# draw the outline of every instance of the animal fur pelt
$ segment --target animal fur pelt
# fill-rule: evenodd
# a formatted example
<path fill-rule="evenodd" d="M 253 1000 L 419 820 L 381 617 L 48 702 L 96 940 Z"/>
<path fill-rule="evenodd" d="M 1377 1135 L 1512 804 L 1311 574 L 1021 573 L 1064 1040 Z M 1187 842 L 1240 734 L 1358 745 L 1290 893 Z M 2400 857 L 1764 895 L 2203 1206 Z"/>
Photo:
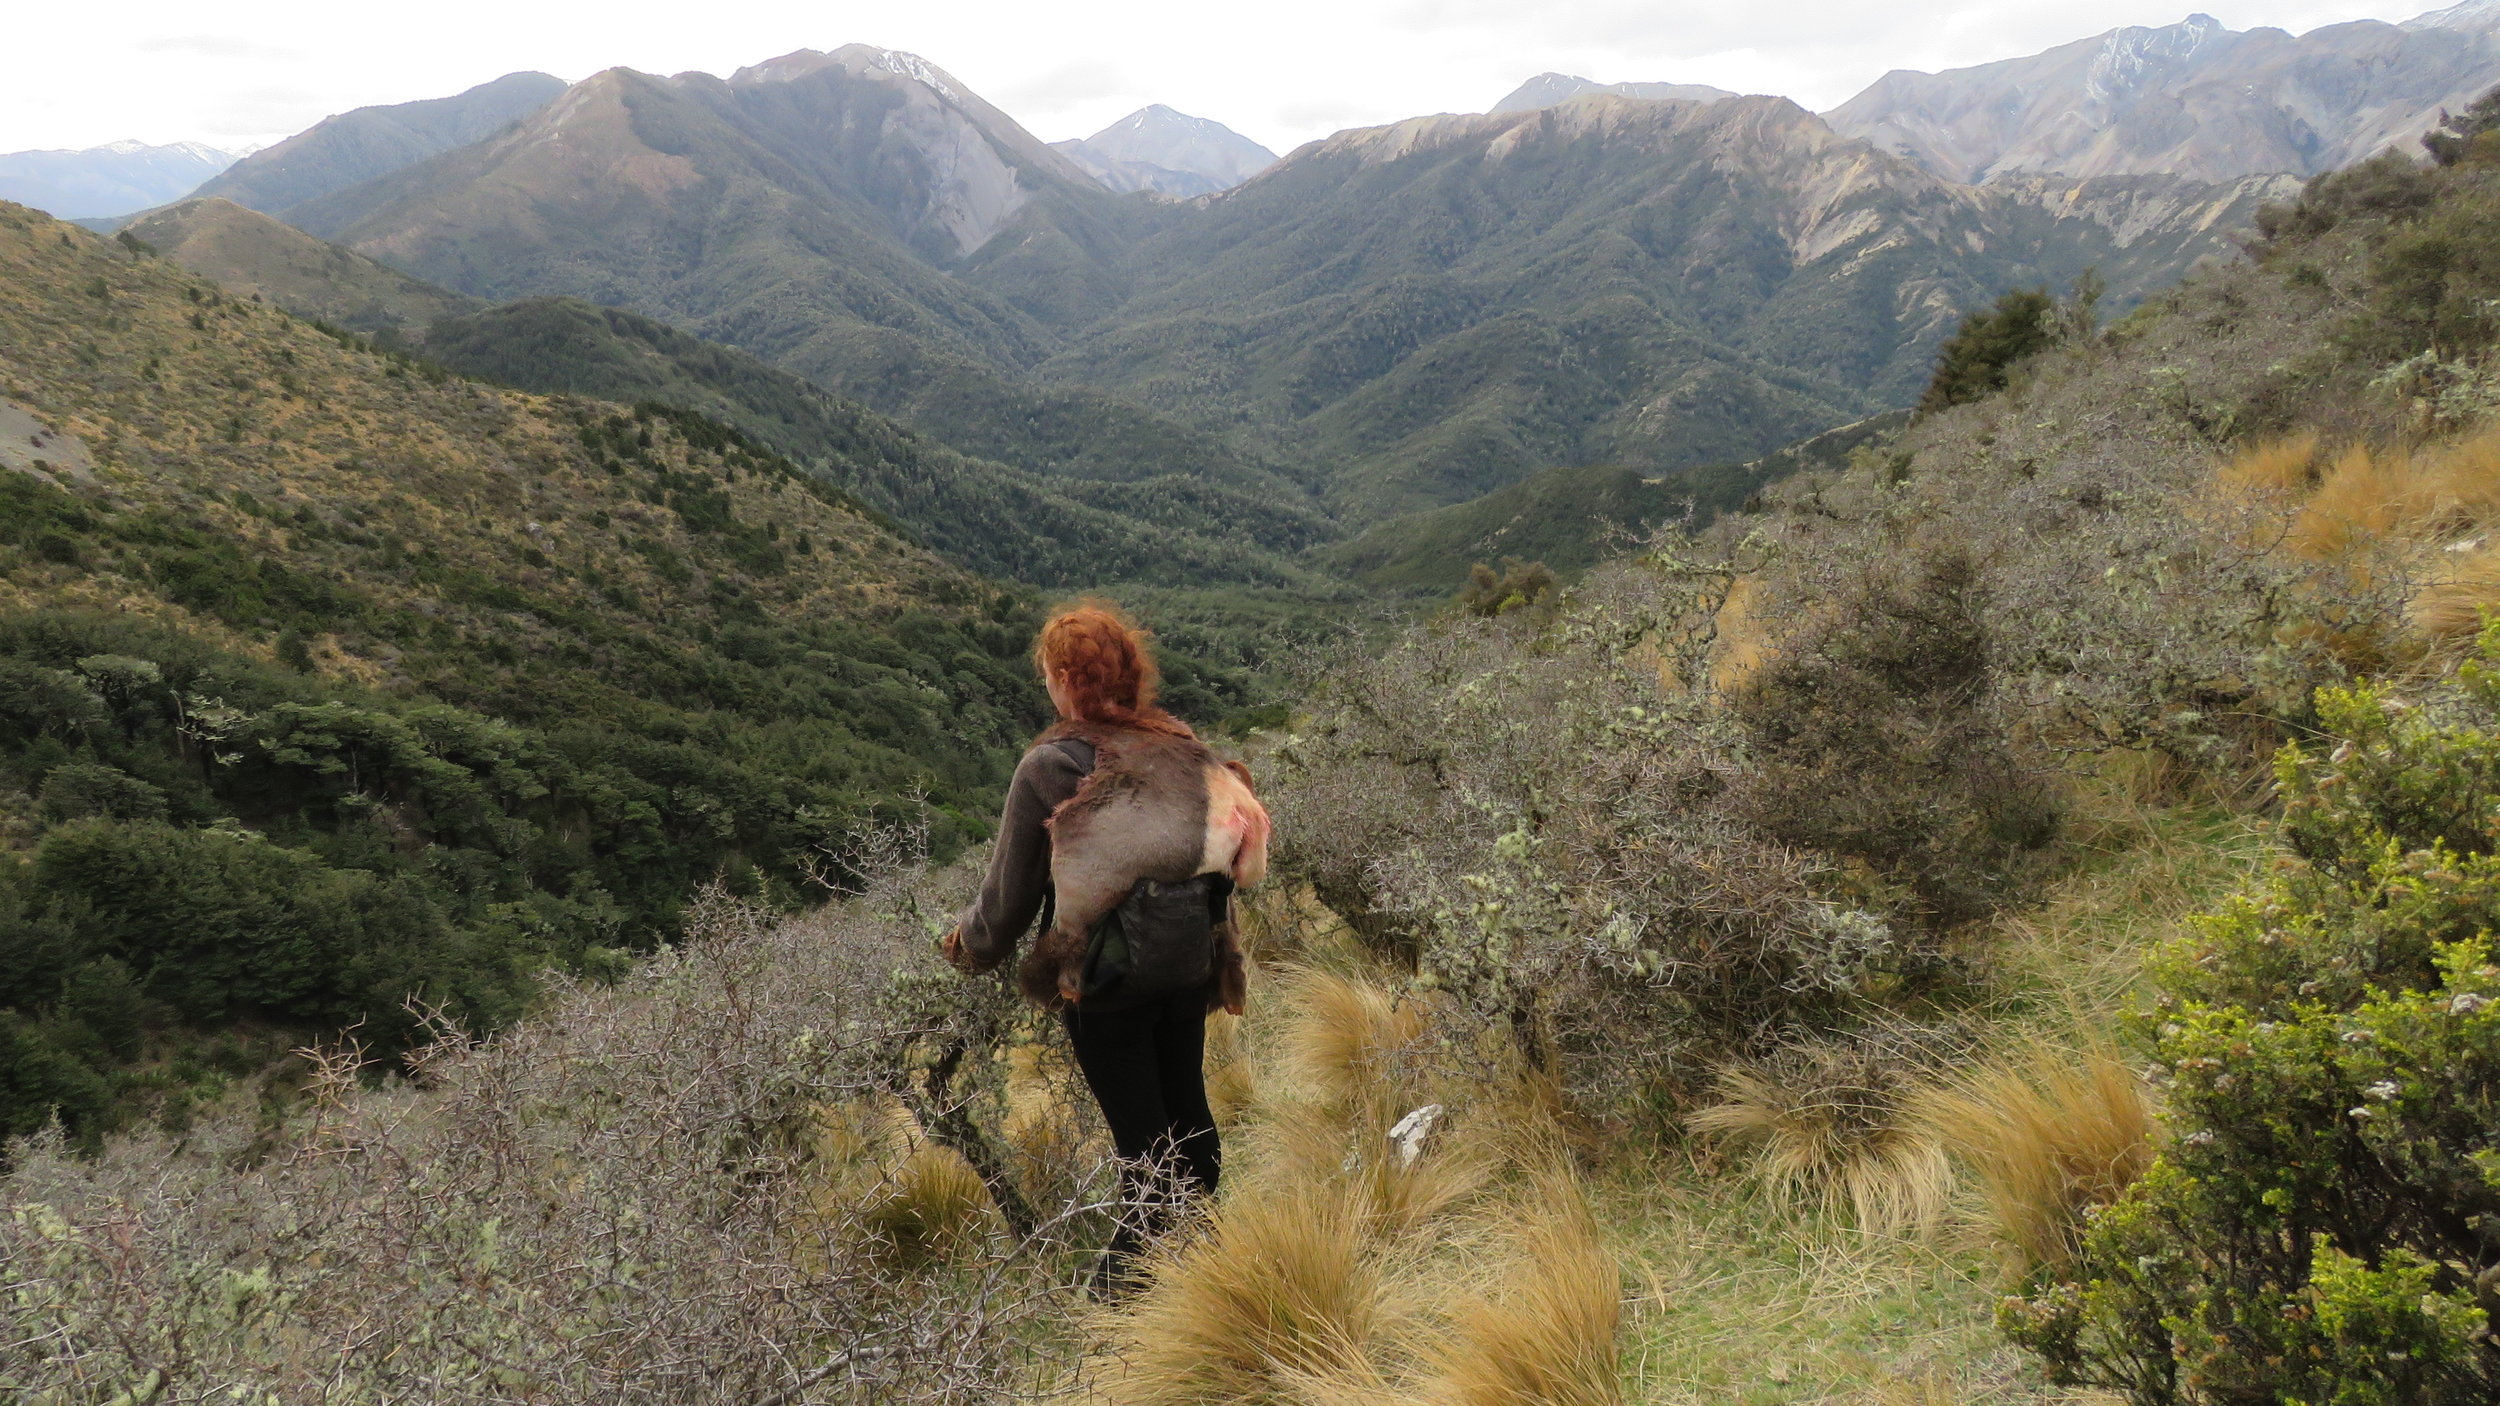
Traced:
<path fill-rule="evenodd" d="M 1065 721 L 1039 739 L 1046 744 L 1073 737 L 1094 746 L 1096 763 L 1077 791 L 1050 816 L 1054 918 L 1019 965 L 1020 985 L 1030 999 L 1057 1009 L 1077 999 L 1090 930 L 1143 879 L 1181 883 L 1202 874 L 1225 874 L 1240 888 L 1264 877 L 1270 823 L 1243 763 L 1223 761 L 1194 737 Z M 1216 984 L 1209 1005 L 1240 1011 L 1245 979 L 1230 918 L 1220 926 Z"/>

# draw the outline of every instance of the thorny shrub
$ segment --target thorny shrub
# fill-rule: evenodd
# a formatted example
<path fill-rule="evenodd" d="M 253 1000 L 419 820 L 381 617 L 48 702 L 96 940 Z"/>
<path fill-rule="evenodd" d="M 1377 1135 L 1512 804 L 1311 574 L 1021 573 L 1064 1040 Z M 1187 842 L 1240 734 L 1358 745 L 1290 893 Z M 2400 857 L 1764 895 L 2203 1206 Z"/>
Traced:
<path fill-rule="evenodd" d="M 1783 843 L 1749 820 L 1757 772 L 1741 723 L 1709 685 L 1715 625 L 1731 576 L 1654 551 L 1601 570 L 1548 611 L 1444 620 L 1412 630 L 1389 648 L 1336 661 L 1320 687 L 1311 723 L 1278 750 L 1279 860 L 1379 948 L 1412 963 L 1422 984 L 1449 994 L 1456 1011 L 1584 1091 L 1655 1086 L 1689 1094 L 1717 1052 L 1838 1019 L 1873 973 L 1920 961 L 1928 938 L 1885 913 L 1842 901 L 1838 859 Z"/>
<path fill-rule="evenodd" d="M 2320 699 L 2324 724 L 2341 739 L 2329 756 L 2290 746 L 2279 761 L 2285 836 L 2296 860 L 2204 922 L 2200 934 L 2157 962 L 2157 1050 L 2168 1077 L 2170 1137 L 2143 1183 L 2090 1226 L 2077 1267 L 2005 1306 L 2004 1323 L 2064 1380 L 2113 1386 L 2142 1406 L 2270 1400 L 2376 1404 L 2491 1402 L 2500 1387 L 2500 1093 L 2500 823 L 2500 630 L 2493 630 L 2445 695 L 2409 702 L 2377 689 L 2330 690 Z"/>
<path fill-rule="evenodd" d="M 1939 926 L 1979 917 L 2016 892 L 2058 830 L 2058 806 L 2040 768 L 2015 745 L 1997 704 L 1994 632 L 1986 578 L 1969 554 L 1948 548 L 1870 567 L 1822 619 L 1802 631 L 1735 693 L 1733 708 L 1749 736 L 1757 772 L 1745 791 L 1747 816 L 1763 833 L 1782 842 L 1856 863 L 1871 901 Z"/>
<path fill-rule="evenodd" d="M 372 1081 L 352 1047 L 323 1053 L 307 1106 L 273 1127 L 238 1109 L 197 1123 L 187 1136 L 115 1139 L 91 1162 L 37 1139 L 0 1191 L 0 1398 L 54 1400 L 485 1402 L 975 1402 L 1067 1384 L 1074 1369 L 1054 1334 L 1082 1268 L 1070 1244 L 1103 1232 L 1104 1207 L 1029 1202 L 1002 1181 L 957 1254 L 901 1254 L 878 1235 L 895 1193 L 830 1194 L 861 1179 L 830 1162 L 843 1109 L 909 1104 L 928 1130 L 982 1161 L 976 1088 L 1023 1016 L 1004 986 L 964 985 L 936 967 L 922 914 L 936 898 L 921 871 L 885 863 L 849 901 L 794 922 L 711 895 L 692 914 L 691 937 L 612 986 L 561 989 L 542 1014 L 482 1043 L 445 1028 L 404 1077 Z"/>

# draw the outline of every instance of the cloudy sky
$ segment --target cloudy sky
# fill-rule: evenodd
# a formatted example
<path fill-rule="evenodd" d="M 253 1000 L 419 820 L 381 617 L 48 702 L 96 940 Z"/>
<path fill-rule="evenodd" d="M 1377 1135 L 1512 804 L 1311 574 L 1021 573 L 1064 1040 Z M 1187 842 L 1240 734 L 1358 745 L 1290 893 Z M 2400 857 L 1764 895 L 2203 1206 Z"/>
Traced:
<path fill-rule="evenodd" d="M 194 139 L 228 147 L 273 141 L 345 108 L 444 95 L 514 70 L 537 69 L 575 80 L 606 67 L 721 73 L 793 49 L 863 41 L 924 54 L 1049 140 L 1086 134 L 1151 101 L 1219 120 L 1281 151 L 1334 130 L 1428 112 L 1482 110 L 1529 75 L 1553 69 L 1605 81 L 1669 80 L 1788 95 L 1816 109 L 1832 107 L 1889 68 L 1939 69 L 2027 53 L 2124 24 L 2173 24 L 2194 0 L 1940 0 L 1933 7 L 1843 0 L 1750 4 L 1713 0 L 1269 0 L 1248 6 L 1178 5 L 1166 0 L 872 0 L 827 4 L 618 0 L 601 7 L 476 0 L 366 7 L 329 0 L 115 0 L 111 4 L 24 0 L 0 26 L 11 49 L 0 93 L 0 151 Z M 2403 19 L 2432 6 L 2428 0 L 2210 0 L 2205 9 L 2236 29 L 2270 25 L 2296 31 L 2350 19 Z"/>

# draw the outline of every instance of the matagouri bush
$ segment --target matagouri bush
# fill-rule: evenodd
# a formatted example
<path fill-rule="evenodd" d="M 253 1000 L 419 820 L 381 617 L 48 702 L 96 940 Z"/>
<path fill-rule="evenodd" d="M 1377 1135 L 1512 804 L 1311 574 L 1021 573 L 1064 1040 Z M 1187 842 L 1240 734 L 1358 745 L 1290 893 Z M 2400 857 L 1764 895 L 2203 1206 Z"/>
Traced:
<path fill-rule="evenodd" d="M 377 1078 L 351 1043 L 317 1053 L 303 1095 L 257 1109 L 239 1100 L 181 1134 L 117 1137 L 94 1159 L 76 1157 L 56 1136 L 23 1145 L 0 1235 L 0 1396 L 12 1400 L 468 1402 L 985 1402 L 1068 1387 L 1077 1368 L 1061 1323 L 1084 1266 L 1071 1247 L 1099 1240 L 1113 1183 L 1082 1158 L 1053 1186 L 997 1183 L 990 1198 L 946 1143 L 999 1097 L 1003 1050 L 1027 1035 L 1023 1011 L 1000 983 L 963 986 L 937 966 L 922 913 L 953 878 L 870 864 L 864 892 L 799 922 L 714 894 L 689 913 L 689 937 L 610 986 L 563 985 L 545 1013 L 482 1042 L 443 1028 L 401 1075 Z M 881 1158 L 856 1126 L 900 1118 L 908 1155 Z M 995 1141 L 957 1142 L 1001 1176 Z"/>

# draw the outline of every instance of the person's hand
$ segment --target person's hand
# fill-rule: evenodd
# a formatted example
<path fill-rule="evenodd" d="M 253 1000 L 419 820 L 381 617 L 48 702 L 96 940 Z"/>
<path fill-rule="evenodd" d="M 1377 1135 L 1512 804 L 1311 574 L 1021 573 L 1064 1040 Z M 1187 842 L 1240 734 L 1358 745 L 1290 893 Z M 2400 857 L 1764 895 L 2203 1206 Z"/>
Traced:
<path fill-rule="evenodd" d="M 969 973 L 973 970 L 963 946 L 961 927 L 957 926 L 946 933 L 941 943 L 941 954 L 947 962 L 958 970 Z"/>

